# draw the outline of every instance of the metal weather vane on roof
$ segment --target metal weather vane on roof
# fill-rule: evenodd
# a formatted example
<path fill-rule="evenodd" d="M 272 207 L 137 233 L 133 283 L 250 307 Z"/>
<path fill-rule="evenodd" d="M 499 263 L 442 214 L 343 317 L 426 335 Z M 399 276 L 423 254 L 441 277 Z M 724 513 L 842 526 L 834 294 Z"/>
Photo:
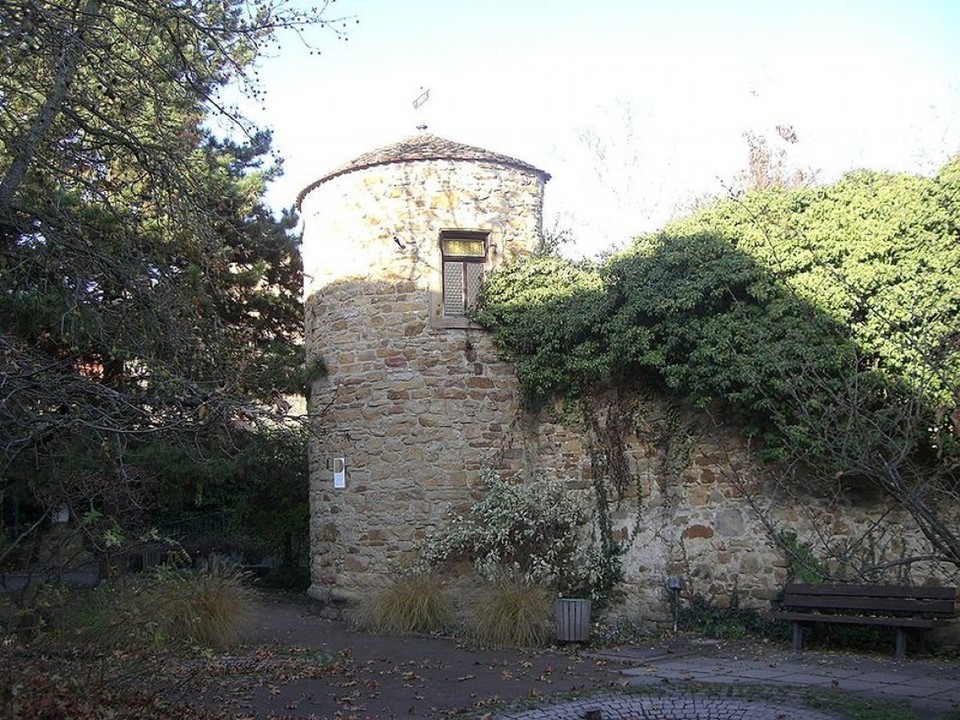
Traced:
<path fill-rule="evenodd" d="M 425 89 L 421 86 L 421 93 L 416 97 L 412 103 L 414 110 L 419 111 L 426 103 L 430 98 L 430 88 Z M 423 122 L 417 124 L 417 130 L 424 131 L 427 129 L 427 124 Z"/>

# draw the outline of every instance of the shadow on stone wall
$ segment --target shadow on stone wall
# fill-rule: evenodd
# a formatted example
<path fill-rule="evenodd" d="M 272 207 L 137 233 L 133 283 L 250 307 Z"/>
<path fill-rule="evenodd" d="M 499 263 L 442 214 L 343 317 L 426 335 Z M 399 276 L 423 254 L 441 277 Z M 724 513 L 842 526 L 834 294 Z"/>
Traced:
<path fill-rule="evenodd" d="M 698 235 L 648 238 L 646 250 L 615 257 L 587 279 L 565 267 L 561 272 L 507 271 L 492 283 L 483 313 L 503 348 L 515 360 L 529 407 L 536 408 L 558 394 L 577 398 L 589 410 L 577 421 L 591 432 L 611 488 L 621 494 L 634 481 L 638 492 L 670 497 L 669 483 L 694 465 L 724 467 L 722 473 L 740 485 L 744 500 L 782 552 L 793 553 L 786 571 L 798 572 L 801 561 L 818 560 L 814 572 L 875 580 L 883 578 L 923 580 L 960 561 L 960 529 L 956 507 L 957 467 L 938 457 L 928 432 L 939 410 L 931 392 L 895 374 L 889 355 L 857 344 L 848 323 L 862 322 L 868 300 L 852 296 L 848 318 L 835 318 L 793 291 L 787 280 L 808 270 L 809 258 L 786 257 L 778 274 L 759 264 L 731 239 L 717 235 Z M 760 487 L 731 464 L 723 445 L 736 447 L 739 457 L 747 453 L 764 481 Z M 847 292 L 836 278 L 827 276 L 813 293 Z M 713 537 L 715 528 L 705 523 L 677 538 Z M 645 437 L 660 460 L 653 468 L 649 455 L 632 448 Z M 637 473 L 657 474 L 656 487 L 638 480 Z M 744 444 L 732 439 L 730 429 L 751 440 Z M 715 447 L 706 453 L 695 448 L 704 442 Z M 661 419 L 650 422 L 652 407 Z"/>
<path fill-rule="evenodd" d="M 756 602 L 771 599 L 786 577 L 807 570 L 825 575 L 922 582 L 949 574 L 956 534 L 956 469 L 939 463 L 925 431 L 936 409 L 914 385 L 888 374 L 881 354 L 857 345 L 846 324 L 792 291 L 786 279 L 803 270 L 802 258 L 789 258 L 779 275 L 760 265 L 730 239 L 715 234 L 653 239 L 649 250 L 611 259 L 599 272 L 603 282 L 565 285 L 554 274 L 516 276 L 511 304 L 500 309 L 488 303 L 486 320 L 524 330 L 509 337 L 475 329 L 438 329 L 429 324 L 433 298 L 422 274 L 440 271 L 422 252 L 425 246 L 401 237 L 394 243 L 392 228 L 376 241 L 387 244 L 389 260 L 375 279 L 338 279 L 306 299 L 311 346 L 324 355 L 332 374 L 315 386 L 311 402 L 331 405 L 314 449 L 314 583 L 362 591 L 382 583 L 392 563 L 409 557 L 425 534 L 450 510 L 471 500 L 471 480 L 485 463 L 505 471 L 568 478 L 586 492 L 595 488 L 597 477 L 610 504 L 615 537 L 632 548 L 625 558 L 628 582 L 649 617 L 652 608 L 667 606 L 663 582 L 667 575 L 682 575 L 703 592 L 729 594 L 743 589 Z M 351 494 L 338 495 L 330 490 L 324 458 L 351 454 L 378 469 Z M 398 184 L 395 197 L 410 211 L 398 220 L 398 236 L 422 237 L 420 197 L 411 177 Z M 555 380 L 523 407 L 517 379 L 529 383 L 530 374 L 555 367 Z M 454 211 L 464 199 L 443 183 Z M 579 404 L 572 409 L 555 402 L 558 396 L 576 397 Z M 521 360 L 516 366 L 499 360 L 499 352 Z M 490 286 L 512 277 L 509 267 Z"/>

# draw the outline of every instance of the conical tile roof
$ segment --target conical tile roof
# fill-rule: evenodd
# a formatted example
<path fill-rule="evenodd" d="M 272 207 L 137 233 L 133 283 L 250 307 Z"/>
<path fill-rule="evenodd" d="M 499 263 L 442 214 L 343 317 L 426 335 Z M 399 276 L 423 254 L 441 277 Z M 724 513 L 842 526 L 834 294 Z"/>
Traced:
<path fill-rule="evenodd" d="M 422 133 L 362 155 L 318 179 L 302 190 L 297 197 L 295 205 L 299 208 L 304 198 L 314 189 L 325 182 L 338 176 L 374 166 L 417 161 L 446 160 L 493 163 L 524 170 L 540 176 L 546 181 L 551 178 L 548 173 L 520 160 L 481 148 L 460 143 L 426 133 Z"/>

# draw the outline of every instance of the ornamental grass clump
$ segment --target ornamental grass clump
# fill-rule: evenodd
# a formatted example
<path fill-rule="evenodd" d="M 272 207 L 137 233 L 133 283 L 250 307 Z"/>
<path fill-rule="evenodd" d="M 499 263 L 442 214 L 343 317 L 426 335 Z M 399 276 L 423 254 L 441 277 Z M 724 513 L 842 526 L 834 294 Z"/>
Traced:
<path fill-rule="evenodd" d="M 553 627 L 551 623 L 554 594 L 550 587 L 532 583 L 520 577 L 505 575 L 497 578 L 468 584 L 469 590 L 462 592 L 460 597 L 463 631 L 469 639 L 481 646 L 492 647 L 528 647 L 545 645 L 550 641 Z"/>
<path fill-rule="evenodd" d="M 205 570 L 181 572 L 172 571 L 153 585 L 147 596 L 147 608 L 154 618 L 156 636 L 160 642 L 178 645 L 197 646 L 219 650 L 231 648 L 238 644 L 243 630 L 253 613 L 254 605 L 252 593 L 244 584 L 242 571 L 237 565 L 213 559 Z"/>
<path fill-rule="evenodd" d="M 354 623 L 362 630 L 390 634 L 435 633 L 451 628 L 454 618 L 454 611 L 443 580 L 431 572 L 405 575 L 395 578 L 390 585 L 362 602 L 353 618 Z"/>
<path fill-rule="evenodd" d="M 197 570 L 163 566 L 127 584 L 100 588 L 90 604 L 80 610 L 73 622 L 82 637 L 108 647 L 134 647 L 173 650 L 192 648 L 224 650 L 237 646 L 255 608 L 254 594 L 243 582 L 243 573 L 236 564 L 213 558 L 204 567 Z"/>

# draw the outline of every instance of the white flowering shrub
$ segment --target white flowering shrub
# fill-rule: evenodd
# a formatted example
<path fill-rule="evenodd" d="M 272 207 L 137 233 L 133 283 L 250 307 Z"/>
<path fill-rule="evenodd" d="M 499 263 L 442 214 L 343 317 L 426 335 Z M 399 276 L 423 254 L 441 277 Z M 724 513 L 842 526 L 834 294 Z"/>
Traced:
<path fill-rule="evenodd" d="M 585 497 L 570 491 L 562 482 L 543 480 L 520 484 L 505 481 L 491 470 L 483 472 L 485 495 L 472 506 L 467 514 L 452 516 L 447 525 L 426 540 L 422 548 L 422 561 L 429 567 L 437 567 L 452 562 L 468 560 L 479 575 L 489 580 L 495 580 L 508 574 L 526 582 L 551 586 L 560 594 L 578 597 L 596 597 L 598 581 L 608 576 L 607 563 L 592 534 L 592 514 Z"/>

